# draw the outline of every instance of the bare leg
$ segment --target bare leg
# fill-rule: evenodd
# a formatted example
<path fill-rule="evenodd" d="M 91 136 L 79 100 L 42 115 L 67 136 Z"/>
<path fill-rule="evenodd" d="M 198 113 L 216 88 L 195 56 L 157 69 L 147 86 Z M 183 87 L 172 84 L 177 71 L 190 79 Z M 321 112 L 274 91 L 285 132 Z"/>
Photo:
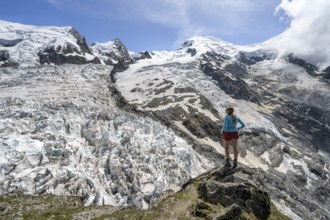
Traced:
<path fill-rule="evenodd" d="M 229 149 L 230 141 L 228 141 L 224 140 L 225 152 L 225 158 L 228 159 L 230 158 L 229 151 Z"/>
<path fill-rule="evenodd" d="M 237 149 L 238 140 L 236 139 L 232 139 L 232 143 L 234 151 L 234 160 L 237 160 L 238 156 L 238 147 Z"/>

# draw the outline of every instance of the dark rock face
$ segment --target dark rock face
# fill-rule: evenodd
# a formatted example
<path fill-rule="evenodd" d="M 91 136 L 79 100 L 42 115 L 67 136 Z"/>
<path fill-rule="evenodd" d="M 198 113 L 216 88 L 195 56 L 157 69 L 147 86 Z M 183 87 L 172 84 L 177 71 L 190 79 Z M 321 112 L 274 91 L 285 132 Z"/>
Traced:
<path fill-rule="evenodd" d="M 106 65 L 116 65 L 118 62 L 125 63 L 129 64 L 134 62 L 132 58 L 131 58 L 127 49 L 124 45 L 119 39 L 115 39 L 114 42 L 113 47 L 113 51 L 106 53 L 108 52 L 103 52 L 103 55 L 110 58 L 104 61 Z M 120 63 L 119 65 L 121 65 Z"/>
<path fill-rule="evenodd" d="M 220 205 L 226 209 L 220 214 L 216 214 L 214 219 L 244 219 L 241 215 L 242 211 L 250 213 L 258 219 L 267 219 L 270 215 L 271 211 L 270 207 L 271 201 L 268 193 L 259 189 L 256 185 L 252 184 L 248 179 L 253 178 L 253 171 L 246 172 L 240 169 L 230 170 L 223 168 L 216 168 L 207 175 L 208 177 L 202 180 L 198 187 L 198 191 L 200 200 L 196 208 L 196 214 L 200 213 L 204 214 L 204 218 L 208 218 L 205 213 L 211 213 L 212 208 L 209 204 L 217 205 L 218 204 L 222 204 Z M 204 212 L 206 208 L 209 212 Z"/>
<path fill-rule="evenodd" d="M 317 67 L 309 63 L 308 63 L 302 59 L 296 57 L 295 58 L 293 54 L 291 54 L 287 56 L 287 61 L 291 63 L 299 66 L 305 69 L 309 75 L 313 76 L 317 76 L 316 75 L 315 71 L 317 71 Z"/>
<path fill-rule="evenodd" d="M 249 87 L 241 77 L 243 75 L 247 73 L 243 65 L 237 64 L 227 65 L 224 69 L 220 67 L 224 61 L 229 59 L 227 56 L 215 53 L 208 52 L 202 56 L 203 60 L 201 63 L 200 68 L 204 73 L 206 75 L 211 77 L 215 82 L 218 87 L 232 97 L 236 99 L 241 99 L 259 104 L 261 99 L 258 94 Z M 229 74 L 233 77 L 228 76 Z"/>
<path fill-rule="evenodd" d="M 47 48 L 39 54 L 39 59 L 41 64 L 50 64 L 61 65 L 66 63 L 73 64 L 85 64 L 89 63 L 100 64 L 100 60 L 96 57 L 92 60 L 88 60 L 84 57 L 83 56 L 79 56 L 65 55 L 66 54 L 77 51 L 76 48 L 70 47 L 68 47 L 63 50 L 64 54 L 63 54 L 59 52 L 63 49 L 60 46 L 56 48 L 53 46 L 54 47 Z"/>
<path fill-rule="evenodd" d="M 330 126 L 330 111 L 326 109 L 322 109 L 317 107 L 295 102 L 288 102 L 282 108 L 275 111 L 274 114 L 277 117 L 283 117 L 300 132 L 299 137 L 303 143 L 306 143 L 306 148 L 315 152 L 319 149 L 324 151 L 330 153 L 329 142 L 330 144 L 330 138 L 328 134 L 330 133 L 329 124 Z M 314 146 L 315 148 L 311 147 L 309 146 Z"/>
<path fill-rule="evenodd" d="M 92 54 L 92 53 L 86 41 L 85 37 L 82 36 L 78 31 L 73 28 L 68 32 L 70 33 L 77 39 L 77 43 L 80 47 L 82 52 L 85 53 Z"/>
<path fill-rule="evenodd" d="M 123 60 L 124 61 L 120 60 L 117 64 L 115 64 L 113 69 L 110 74 L 111 80 L 114 84 L 115 82 L 115 75 L 116 73 L 124 71 L 129 68 L 129 63 L 128 63 Z"/>
<path fill-rule="evenodd" d="M 10 67 L 17 66 L 17 64 L 13 62 L 12 62 L 9 60 L 10 56 L 10 54 L 5 50 L 0 50 L 0 67 Z"/>
<path fill-rule="evenodd" d="M 140 59 L 151 59 L 152 58 L 151 54 L 147 51 L 143 52 L 140 54 L 139 60 Z"/>
<path fill-rule="evenodd" d="M 0 61 L 5 61 L 9 59 L 9 53 L 8 52 L 4 50 L 0 50 Z"/>
<path fill-rule="evenodd" d="M 245 82 L 241 79 L 237 77 L 233 79 L 227 75 L 226 75 L 224 71 L 213 67 L 211 63 L 207 63 L 205 64 L 201 64 L 201 69 L 207 76 L 211 76 L 213 80 L 215 80 L 220 89 L 222 90 L 232 97 L 236 99 L 241 99 L 259 104 L 260 104 L 260 99 L 258 94 L 251 90 Z"/>
<path fill-rule="evenodd" d="M 330 66 L 328 66 L 323 72 L 323 78 L 328 79 L 330 79 Z"/>
<path fill-rule="evenodd" d="M 246 218 L 242 216 L 241 215 L 242 211 L 242 207 L 235 203 L 225 209 L 224 214 L 221 214 L 215 217 L 214 219 L 217 220 L 225 220 L 234 219 L 245 220 Z"/>
<path fill-rule="evenodd" d="M 58 45 L 57 47 L 53 46 L 46 48 L 42 51 L 39 52 L 39 58 L 40 64 L 50 64 L 61 65 L 66 63 L 71 64 L 89 64 L 87 63 L 99 64 L 101 63 L 99 59 L 100 58 L 95 57 L 91 60 L 87 60 L 85 56 L 85 54 L 93 55 L 84 37 L 79 34 L 76 30 L 72 28 L 69 32 L 71 34 L 77 39 L 77 43 L 79 47 L 79 48 L 74 47 L 76 46 L 68 45 L 64 46 Z M 78 54 L 76 55 L 70 55 L 72 54 Z"/>
<path fill-rule="evenodd" d="M 230 64 L 226 65 L 225 70 L 226 71 L 234 75 L 235 76 L 239 77 L 243 77 L 247 74 L 248 74 L 246 70 L 245 66 L 244 66 L 239 63 L 232 63 L 234 64 Z"/>
<path fill-rule="evenodd" d="M 257 64 L 256 63 L 256 61 L 254 59 L 250 58 L 248 58 L 245 54 L 240 52 L 238 56 L 238 59 L 240 62 L 250 66 L 251 65 Z"/>
<path fill-rule="evenodd" d="M 187 51 L 187 53 L 191 54 L 192 57 L 196 55 L 197 52 L 195 48 L 188 48 Z"/>
<path fill-rule="evenodd" d="M 190 47 L 192 46 L 193 42 L 189 40 L 187 41 L 186 41 L 182 44 L 181 48 Z"/>
<path fill-rule="evenodd" d="M 247 66 L 253 65 L 259 62 L 261 62 L 265 60 L 269 60 L 274 59 L 278 55 L 277 51 L 273 51 L 255 50 L 257 51 L 247 52 L 240 51 L 237 56 L 237 60 L 244 64 L 249 65 Z"/>

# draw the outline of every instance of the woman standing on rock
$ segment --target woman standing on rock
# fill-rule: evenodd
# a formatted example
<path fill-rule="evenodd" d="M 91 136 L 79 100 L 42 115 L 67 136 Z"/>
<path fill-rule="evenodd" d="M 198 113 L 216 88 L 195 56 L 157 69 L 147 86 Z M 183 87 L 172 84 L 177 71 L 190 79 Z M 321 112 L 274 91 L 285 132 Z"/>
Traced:
<path fill-rule="evenodd" d="M 238 150 L 237 146 L 239 135 L 238 131 L 243 128 L 245 127 L 245 125 L 241 120 L 241 119 L 234 114 L 234 108 L 229 106 L 226 110 L 226 115 L 224 120 L 224 124 L 222 128 L 224 142 L 225 150 L 225 166 L 227 167 L 231 167 L 230 162 L 229 147 L 230 143 L 232 144 L 234 151 L 234 157 L 233 168 L 237 167 Z M 237 125 L 237 121 L 240 125 L 238 128 Z"/>

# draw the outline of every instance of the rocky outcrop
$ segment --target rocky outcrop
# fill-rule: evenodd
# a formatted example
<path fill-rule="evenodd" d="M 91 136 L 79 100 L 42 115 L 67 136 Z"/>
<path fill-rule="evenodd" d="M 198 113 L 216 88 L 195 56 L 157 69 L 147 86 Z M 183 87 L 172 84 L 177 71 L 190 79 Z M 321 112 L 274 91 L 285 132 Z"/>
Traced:
<path fill-rule="evenodd" d="M 330 124 L 330 111 L 326 109 L 291 101 L 292 102 L 286 102 L 281 109 L 274 110 L 274 116 L 284 118 L 300 132 L 297 138 L 301 140 L 302 143 L 304 143 L 303 147 L 315 152 L 321 150 L 330 153 L 330 149 L 327 147 L 330 141 L 330 137 L 327 135 L 323 135 L 330 132 L 328 125 Z"/>
<path fill-rule="evenodd" d="M 9 53 L 8 52 L 4 50 L 0 50 L 0 61 L 5 61 L 9 59 Z"/>
<path fill-rule="evenodd" d="M 57 65 L 68 64 L 89 64 L 87 63 L 99 64 L 101 63 L 99 59 L 100 58 L 95 57 L 91 60 L 88 60 L 84 55 L 80 56 L 79 54 L 81 54 L 75 47 L 69 46 L 62 48 L 62 46 L 58 46 L 58 47 L 53 46 L 43 50 L 43 51 L 39 53 L 39 56 L 40 64 L 53 64 Z M 72 55 L 76 53 L 77 53 L 77 55 Z"/>
<path fill-rule="evenodd" d="M 156 201 L 152 208 L 147 211 L 134 210 L 130 208 L 126 208 L 107 215 L 108 218 L 115 219 L 120 216 L 125 216 L 126 219 L 208 219 L 227 220 L 238 219 L 242 220 L 249 219 L 261 219 L 259 220 L 274 219 L 289 220 L 290 218 L 279 212 L 272 203 L 268 192 L 261 189 L 262 185 L 256 184 L 251 181 L 255 172 L 247 168 L 241 169 L 228 170 L 218 167 L 210 171 L 188 181 L 178 193 L 169 192 L 160 199 Z"/>
<path fill-rule="evenodd" d="M 261 62 L 265 60 L 269 60 L 273 59 L 277 57 L 278 53 L 276 50 L 272 49 L 261 49 L 257 50 L 248 52 L 244 51 L 239 51 L 239 52 L 236 56 L 238 61 L 249 66 L 253 65 L 259 62 Z"/>
<path fill-rule="evenodd" d="M 323 78 L 328 79 L 330 79 L 330 66 L 328 66 L 323 72 Z"/>
<path fill-rule="evenodd" d="M 85 37 L 81 35 L 78 31 L 73 28 L 71 28 L 69 32 L 71 34 L 77 39 L 77 43 L 80 47 L 82 53 L 85 53 L 92 54 L 92 53 L 86 41 Z"/>
<path fill-rule="evenodd" d="M 9 51 L 4 50 L 0 50 L 0 67 L 9 67 L 16 66 L 17 64 L 9 60 L 10 56 L 11 55 L 7 52 Z"/>
<path fill-rule="evenodd" d="M 95 57 L 92 53 L 86 41 L 85 37 L 81 36 L 78 31 L 77 32 L 74 28 L 70 28 L 69 32 L 76 40 L 77 46 L 71 44 L 57 45 L 50 46 L 44 49 L 38 53 L 39 57 L 40 64 L 53 64 L 57 65 L 68 64 L 89 64 L 87 63 L 99 64 L 101 63 L 98 57 Z"/>
<path fill-rule="evenodd" d="M 259 189 L 258 187 L 249 181 L 246 174 L 238 172 L 234 173 L 236 171 L 228 171 L 219 169 L 212 172 L 213 177 L 202 181 L 198 188 L 199 196 L 203 201 L 203 202 L 215 205 L 219 204 L 225 208 L 222 214 L 216 214 L 215 219 L 236 219 L 241 217 L 242 212 L 246 212 L 254 216 L 258 219 L 268 219 L 271 213 L 270 198 L 268 193 Z M 214 215 L 208 216 L 202 216 L 211 219 Z M 202 208 L 198 205 L 197 212 Z M 214 210 L 210 212 L 211 213 L 212 214 L 217 212 Z"/>
<path fill-rule="evenodd" d="M 120 39 L 115 39 L 114 41 L 110 41 L 105 43 L 93 43 L 91 47 L 95 55 L 96 55 L 101 59 L 104 64 L 109 65 L 115 65 L 119 63 L 119 62 L 128 64 L 134 62 L 129 53 L 127 49 Z"/>
<path fill-rule="evenodd" d="M 286 57 L 287 61 L 291 63 L 299 66 L 305 69 L 309 75 L 313 76 L 317 76 L 316 71 L 318 70 L 317 67 L 312 64 L 308 63 L 304 60 L 294 56 L 295 55 L 291 54 Z"/>
<path fill-rule="evenodd" d="M 230 73 L 237 77 L 241 77 L 244 78 L 246 74 L 248 74 L 245 66 L 238 62 L 234 62 L 236 63 L 232 63 L 225 66 L 225 71 Z"/>
<path fill-rule="evenodd" d="M 139 53 L 140 55 L 138 59 L 152 59 L 152 57 L 149 51 L 147 51 Z"/>
<path fill-rule="evenodd" d="M 196 55 L 197 51 L 195 48 L 188 48 L 186 52 L 190 54 L 192 57 Z"/>
<path fill-rule="evenodd" d="M 236 99 L 241 99 L 259 104 L 260 104 L 260 99 L 259 95 L 248 87 L 248 86 L 242 79 L 238 78 L 233 79 L 233 78 L 228 76 L 224 71 L 213 67 L 211 63 L 204 63 L 206 64 L 201 64 L 201 68 L 204 73 L 208 76 L 211 76 L 213 80 L 215 80 L 220 89 L 226 92 L 227 94 Z"/>
<path fill-rule="evenodd" d="M 219 68 L 224 61 L 228 58 L 220 54 L 212 53 L 208 52 L 203 55 L 203 61 L 200 66 L 200 68 L 204 73 L 206 75 L 211 77 L 216 83 L 219 88 L 235 99 L 241 99 L 259 104 L 261 99 L 257 93 L 251 89 L 249 87 L 244 80 L 241 79 L 242 71 L 244 76 L 244 68 L 240 67 L 241 72 L 235 72 L 235 74 L 231 77 L 226 74 L 226 69 Z M 227 70 L 229 67 L 229 73 L 233 72 L 233 68 L 240 68 L 235 66 L 227 66 Z"/>

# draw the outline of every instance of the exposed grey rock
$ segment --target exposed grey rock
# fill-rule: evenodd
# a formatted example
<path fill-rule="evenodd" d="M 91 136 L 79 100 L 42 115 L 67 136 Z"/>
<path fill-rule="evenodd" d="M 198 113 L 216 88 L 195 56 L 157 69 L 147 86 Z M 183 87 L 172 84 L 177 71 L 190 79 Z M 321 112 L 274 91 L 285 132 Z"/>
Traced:
<path fill-rule="evenodd" d="M 330 124 L 330 110 L 324 109 L 317 107 L 295 102 L 286 102 L 284 106 L 280 109 L 274 111 L 274 115 L 278 117 L 284 118 L 299 131 L 299 136 L 298 138 L 302 140 L 302 142 L 306 144 L 304 147 L 309 148 L 309 150 L 316 151 L 318 148 L 329 153 L 330 150 L 327 146 L 330 141 L 330 137 L 326 134 L 330 132 L 329 128 L 325 125 Z M 314 144 L 307 144 L 312 143 Z"/>
<path fill-rule="evenodd" d="M 11 55 L 7 52 L 9 51 L 4 50 L 0 50 L 0 67 L 10 67 L 17 66 L 17 64 L 9 60 L 10 56 Z"/>
<path fill-rule="evenodd" d="M 294 56 L 295 55 L 291 54 L 287 56 L 287 58 L 288 62 L 292 63 L 301 67 L 305 69 L 309 75 L 314 76 L 316 76 L 316 73 L 314 73 L 318 70 L 317 67 L 309 63 L 308 63 L 302 59 L 299 58 Z"/>
<path fill-rule="evenodd" d="M 44 49 L 44 50 L 39 53 L 39 56 L 40 64 L 50 64 L 52 63 L 57 65 L 61 65 L 66 63 L 73 64 L 86 64 L 90 63 L 99 64 L 101 63 L 99 59 L 99 58 L 96 57 L 92 60 L 88 60 L 74 47 L 69 47 L 69 46 L 63 49 L 60 47 L 55 48 L 53 45 L 52 47 Z M 70 54 L 73 53 L 77 53 L 82 55 L 78 55 L 74 56 L 70 55 L 66 55 L 66 54 Z"/>
<path fill-rule="evenodd" d="M 115 75 L 117 72 L 121 72 L 129 68 L 129 63 L 120 60 L 117 64 L 115 64 L 113 69 L 110 74 L 111 80 L 114 84 L 116 80 L 115 79 Z"/>
<path fill-rule="evenodd" d="M 225 207 L 228 207 L 227 211 L 222 217 L 218 216 L 217 218 L 224 219 L 230 219 L 229 216 L 233 217 L 233 219 L 239 216 L 241 210 L 244 209 L 254 214 L 258 218 L 263 219 L 267 219 L 270 214 L 270 199 L 268 193 L 259 189 L 254 185 L 252 185 L 248 179 L 244 179 L 246 178 L 245 174 L 241 175 L 239 170 L 237 174 L 233 174 L 237 171 L 229 171 L 218 169 L 212 173 L 217 176 L 217 181 L 211 179 L 209 180 L 205 180 L 204 183 L 200 184 L 198 191 L 200 196 L 204 201 L 209 202 L 215 204 L 219 203 Z M 223 182 L 220 180 L 229 175 L 233 175 L 236 177 L 230 181 Z"/>
<path fill-rule="evenodd" d="M 215 67 L 210 63 L 208 62 L 209 63 L 201 64 L 201 69 L 207 76 L 211 76 L 213 80 L 215 80 L 220 89 L 226 92 L 227 94 L 236 99 L 241 99 L 259 104 L 260 104 L 260 98 L 258 94 L 256 92 L 249 88 L 247 84 L 241 79 L 235 76 L 234 75 L 235 79 L 233 79 L 225 74 L 224 70 L 219 69 Z M 207 59 L 208 61 L 208 58 L 204 58 Z"/>
<path fill-rule="evenodd" d="M 240 220 L 247 219 L 241 216 L 240 216 L 242 211 L 242 207 L 240 206 L 235 203 L 226 208 L 226 209 L 223 214 L 217 216 L 212 219 L 217 220 Z"/>
<path fill-rule="evenodd" d="M 118 52 L 118 54 L 116 54 L 116 57 L 112 57 L 113 59 L 127 63 L 131 64 L 133 61 L 129 54 L 127 49 L 123 43 L 118 39 L 115 39 L 114 42 L 114 46 Z"/>
<path fill-rule="evenodd" d="M 256 64 L 256 61 L 252 59 L 249 59 L 245 54 L 241 53 L 239 56 L 239 61 L 249 66 L 252 65 Z"/>
<path fill-rule="evenodd" d="M 8 52 L 4 50 L 0 50 L 0 61 L 5 61 L 9 59 L 9 57 L 10 57 Z"/>
<path fill-rule="evenodd" d="M 140 55 L 139 59 L 152 59 L 152 56 L 151 56 L 149 51 L 144 51 L 146 52 L 141 52 Z"/>
<path fill-rule="evenodd" d="M 231 64 L 229 64 L 225 66 L 225 71 L 226 71 L 234 75 L 235 76 L 239 77 L 243 77 L 247 74 L 248 74 L 246 70 L 246 67 L 237 62 Z"/>
<path fill-rule="evenodd" d="M 240 51 L 237 56 L 237 58 L 240 62 L 249 66 L 265 60 L 270 60 L 276 58 L 278 54 L 276 50 L 266 50 L 260 49 L 255 51 L 249 52 Z"/>
<path fill-rule="evenodd" d="M 323 78 L 328 79 L 330 79 L 330 66 L 328 66 L 323 72 Z"/>
<path fill-rule="evenodd" d="M 0 203 L 0 211 L 2 212 L 6 210 L 7 206 L 4 204 Z"/>
<path fill-rule="evenodd" d="M 121 39 L 114 39 L 116 40 L 104 43 L 93 43 L 91 47 L 95 55 L 96 55 L 102 60 L 104 64 L 113 66 L 114 65 L 118 64 L 118 62 L 125 63 L 133 63 L 134 61 L 132 57 L 130 55 L 127 49 L 124 44 L 119 40 Z"/>
<path fill-rule="evenodd" d="M 194 48 L 188 48 L 187 51 L 187 53 L 191 54 L 191 56 L 195 56 L 197 52 L 198 51 Z"/>
<path fill-rule="evenodd" d="M 99 64 L 101 63 L 98 57 L 95 57 L 92 53 L 86 41 L 85 37 L 81 36 L 79 32 L 73 28 L 68 31 L 76 40 L 78 47 L 70 44 L 64 45 L 50 46 L 38 52 L 40 64 L 50 64 L 61 65 L 66 63 L 71 64 L 89 64 L 87 63 Z M 94 56 L 94 59 L 87 59 L 86 56 L 87 53 L 90 56 Z"/>
<path fill-rule="evenodd" d="M 86 41 L 85 37 L 82 36 L 78 31 L 73 28 L 70 28 L 72 29 L 68 32 L 70 33 L 77 39 L 77 43 L 80 47 L 81 51 L 84 53 L 92 54 L 92 53 Z"/>

